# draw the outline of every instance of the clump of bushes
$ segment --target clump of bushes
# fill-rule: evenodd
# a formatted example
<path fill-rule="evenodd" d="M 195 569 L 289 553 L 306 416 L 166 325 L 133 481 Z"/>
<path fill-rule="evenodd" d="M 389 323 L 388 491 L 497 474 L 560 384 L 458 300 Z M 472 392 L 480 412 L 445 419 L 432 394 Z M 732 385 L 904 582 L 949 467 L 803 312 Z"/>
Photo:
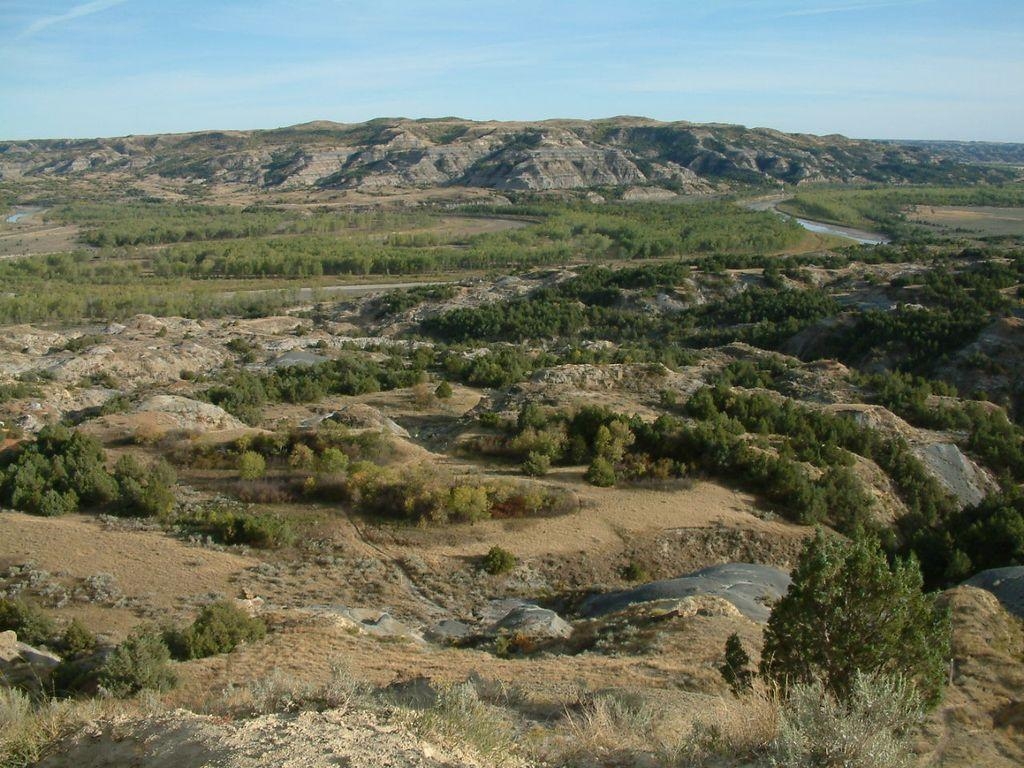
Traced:
<path fill-rule="evenodd" d="M 241 643 L 262 639 L 266 633 L 266 626 L 262 620 L 252 617 L 233 603 L 226 601 L 220 601 L 202 608 L 192 625 L 184 629 L 167 631 L 164 636 L 173 656 L 182 660 L 195 659 L 232 651 Z"/>
<path fill-rule="evenodd" d="M 501 547 L 494 545 L 484 556 L 481 563 L 483 570 L 492 575 L 499 575 L 510 571 L 515 567 L 517 560 L 513 553 Z"/>
<path fill-rule="evenodd" d="M 223 378 L 221 382 L 203 392 L 203 397 L 249 424 L 259 424 L 266 403 L 281 402 L 298 403 L 315 402 L 328 395 L 354 395 L 413 386 L 424 378 L 423 360 L 414 359 L 411 367 L 399 356 L 393 356 L 382 363 L 368 356 L 348 352 L 335 359 L 315 365 L 299 365 L 282 367 L 270 372 L 259 374 L 244 370 L 234 371 Z M 243 341 L 235 351 L 243 355 L 243 361 L 255 353 Z"/>
<path fill-rule="evenodd" d="M 106 455 L 98 440 L 59 425 L 43 427 L 34 442 L 0 456 L 0 503 L 28 513 L 52 516 L 75 512 L 81 509 L 105 509 L 118 514 L 147 516 L 164 514 L 170 511 L 174 501 L 172 488 L 175 478 L 173 470 L 162 460 L 144 468 L 132 457 L 122 457 L 111 474 L 106 468 Z"/>
<path fill-rule="evenodd" d="M 782 704 L 778 731 L 768 750 L 773 764 L 782 768 L 800 768 L 811 765 L 856 766 L 866 768 L 908 768 L 917 762 L 913 749 L 915 728 L 924 720 L 924 710 L 916 687 L 905 678 L 858 672 L 853 679 L 849 693 L 845 698 L 838 697 L 818 680 L 794 686 Z"/>
<path fill-rule="evenodd" d="M 343 472 L 348 464 L 355 461 L 384 461 L 391 454 L 392 444 L 388 436 L 381 432 L 369 431 L 353 432 L 344 426 L 328 420 L 323 422 L 315 429 L 304 429 L 243 436 L 228 446 L 198 445 L 182 456 L 182 461 L 202 469 L 239 469 L 242 456 L 251 452 L 265 461 L 264 470 L 279 469 L 299 470 L 316 474 Z"/>
<path fill-rule="evenodd" d="M 113 510 L 123 515 L 166 516 L 173 510 L 175 500 L 172 488 L 176 480 L 176 474 L 171 466 L 162 459 L 155 460 L 147 467 L 143 467 L 133 456 L 125 455 L 118 460 L 114 468 L 114 476 L 120 489 L 119 498 Z"/>
<path fill-rule="evenodd" d="M 428 466 L 397 471 L 361 463 L 351 467 L 346 483 L 348 501 L 362 514 L 387 518 L 397 518 L 419 523 L 475 522 L 486 519 L 522 517 L 541 514 L 559 514 L 571 511 L 576 505 L 575 498 L 567 492 L 497 481 L 478 483 L 459 481 Z"/>
<path fill-rule="evenodd" d="M 209 537 L 218 543 L 228 545 L 242 544 L 267 549 L 290 545 L 294 541 L 295 533 L 287 521 L 275 515 L 254 513 L 221 505 L 211 505 L 178 518 L 176 524 L 188 531 Z"/>
<path fill-rule="evenodd" d="M 632 582 L 648 581 L 650 575 L 646 567 L 641 563 L 635 560 L 631 560 L 622 568 L 621 575 L 624 580 Z"/>

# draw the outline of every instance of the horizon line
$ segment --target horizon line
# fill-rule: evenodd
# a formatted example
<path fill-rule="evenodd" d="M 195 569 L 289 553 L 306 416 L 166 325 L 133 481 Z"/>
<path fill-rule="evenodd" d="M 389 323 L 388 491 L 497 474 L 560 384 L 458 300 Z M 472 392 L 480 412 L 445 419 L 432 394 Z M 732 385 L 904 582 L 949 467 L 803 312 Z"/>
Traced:
<path fill-rule="evenodd" d="M 901 143 L 908 142 L 945 142 L 1008 145 L 1024 144 L 1024 138 L 1017 140 L 974 139 L 970 138 L 858 137 L 835 131 L 824 133 L 805 131 L 787 130 L 764 125 L 749 125 L 724 121 L 712 121 L 702 122 L 684 119 L 666 120 L 638 115 L 623 114 L 594 118 L 566 117 L 550 117 L 535 119 L 483 119 L 459 117 L 453 115 L 416 117 L 398 116 L 379 116 L 358 121 L 346 122 L 320 118 L 289 124 L 265 127 L 227 128 L 212 127 L 187 130 L 177 130 L 103 135 L 0 137 L 0 143 L 43 142 L 73 141 L 78 142 L 170 136 L 184 136 L 221 133 L 255 133 L 279 131 L 323 124 L 341 127 L 353 127 L 378 122 L 442 122 L 447 121 L 482 124 L 495 123 L 501 124 L 578 123 L 594 123 L 631 120 L 670 125 L 682 124 L 700 127 L 729 127 L 752 131 L 772 131 L 789 135 L 801 135 L 822 138 L 836 137 L 854 141 L 887 142 Z"/>

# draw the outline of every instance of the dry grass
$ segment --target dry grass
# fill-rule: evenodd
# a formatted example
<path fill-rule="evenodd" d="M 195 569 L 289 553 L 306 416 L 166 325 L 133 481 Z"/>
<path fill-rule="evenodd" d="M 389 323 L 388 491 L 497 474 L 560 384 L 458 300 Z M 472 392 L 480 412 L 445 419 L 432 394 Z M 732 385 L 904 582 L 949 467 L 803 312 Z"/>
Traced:
<path fill-rule="evenodd" d="M 326 679 L 315 683 L 303 682 L 277 668 L 269 674 L 244 686 L 228 685 L 211 704 L 196 708 L 203 713 L 242 717 L 308 710 L 346 710 L 360 702 L 364 702 L 368 689 L 366 685 L 354 678 L 347 666 L 342 663 L 334 662 Z"/>
<path fill-rule="evenodd" d="M 668 746 L 661 728 L 666 713 L 644 696 L 619 692 L 614 692 L 591 696 L 584 696 L 582 701 L 574 707 L 567 708 L 563 725 L 567 737 L 560 750 L 559 759 L 567 764 L 585 763 L 598 756 L 603 760 L 636 762 L 662 754 Z"/>
<path fill-rule="evenodd" d="M 679 694 L 658 696 L 620 691 L 580 694 L 577 700 L 566 705 L 563 717 L 535 741 L 533 748 L 536 758 L 550 764 L 573 766 L 608 765 L 663 766 L 693 766 L 713 763 L 726 765 L 763 756 L 777 733 L 780 720 L 780 704 L 778 696 L 762 689 L 740 698 Z"/>
<path fill-rule="evenodd" d="M 461 751 L 469 748 L 493 765 L 510 765 L 518 762 L 512 753 L 515 742 L 513 725 L 507 712 L 482 702 L 472 681 L 443 686 L 438 690 L 435 705 L 413 715 L 413 725 L 420 734 L 456 751 Z"/>
<path fill-rule="evenodd" d="M 916 206 L 909 211 L 911 222 L 927 225 L 942 231 L 958 232 L 980 236 L 995 236 L 1020 235 L 1024 234 L 1024 208 L 981 206 Z"/>
<path fill-rule="evenodd" d="M 740 697 L 727 697 L 709 698 L 703 706 L 690 711 L 690 727 L 683 739 L 673 746 L 673 763 L 684 765 L 703 765 L 713 758 L 738 760 L 764 754 L 777 735 L 782 716 L 783 704 L 777 690 L 759 686 Z"/>
<path fill-rule="evenodd" d="M 0 688 L 0 768 L 25 768 L 36 763 L 53 749 L 58 741 L 86 723 L 131 712 L 142 714 L 151 713 L 158 706 L 152 698 L 146 697 L 127 702 L 109 699 L 94 699 L 82 700 L 54 699 L 34 700 L 18 689 Z"/>

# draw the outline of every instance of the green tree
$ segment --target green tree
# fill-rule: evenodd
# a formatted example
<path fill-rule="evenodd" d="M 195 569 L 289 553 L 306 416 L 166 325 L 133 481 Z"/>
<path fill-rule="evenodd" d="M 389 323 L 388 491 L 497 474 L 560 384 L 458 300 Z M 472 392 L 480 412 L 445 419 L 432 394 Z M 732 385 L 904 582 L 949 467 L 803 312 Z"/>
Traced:
<path fill-rule="evenodd" d="M 56 627 L 51 619 L 37 607 L 20 599 L 0 598 L 0 631 L 14 631 L 22 642 L 32 645 L 47 644 L 57 633 Z"/>
<path fill-rule="evenodd" d="M 841 700 L 851 693 L 858 673 L 905 676 L 916 685 L 923 700 L 934 706 L 941 694 L 950 652 L 950 626 L 948 612 L 938 607 L 933 595 L 923 594 L 921 572 L 915 560 L 898 561 L 891 567 L 875 539 L 859 535 L 851 542 L 825 537 L 821 530 L 806 543 L 792 576 L 793 582 L 787 594 L 775 606 L 766 626 L 760 671 L 765 678 L 783 685 L 820 681 Z"/>
<path fill-rule="evenodd" d="M 754 675 L 754 671 L 751 667 L 751 659 L 744 649 L 737 633 L 733 632 L 727 640 L 725 647 L 725 662 L 719 669 L 721 675 L 734 694 L 738 696 L 745 691 L 751 688 Z"/>

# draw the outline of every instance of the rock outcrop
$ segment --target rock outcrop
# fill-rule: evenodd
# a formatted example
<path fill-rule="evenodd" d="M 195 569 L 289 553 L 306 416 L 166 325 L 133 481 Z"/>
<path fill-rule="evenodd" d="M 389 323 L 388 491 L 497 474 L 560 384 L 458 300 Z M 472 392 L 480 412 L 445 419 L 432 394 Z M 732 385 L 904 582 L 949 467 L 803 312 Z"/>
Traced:
<path fill-rule="evenodd" d="M 40 649 L 19 641 L 15 632 L 11 631 L 0 632 L 0 683 L 10 685 L 29 683 L 45 678 L 48 673 L 61 662 L 61 657 L 44 649 Z"/>
<path fill-rule="evenodd" d="M 355 125 L 320 122 L 269 131 L 241 131 L 66 141 L 28 141 L 0 144 L 0 178 L 121 173 L 162 176 L 206 183 L 226 182 L 261 187 L 300 188 L 316 187 L 380 189 L 418 187 L 461 186 L 505 190 L 552 190 L 615 186 L 628 187 L 627 198 L 708 193 L 737 182 L 902 182 L 951 174 L 998 177 L 1000 170 L 976 168 L 968 171 L 944 158 L 966 159 L 962 147 L 871 142 L 835 136 L 821 137 L 719 124 L 665 123 L 642 118 L 623 117 L 597 121 L 553 120 L 533 123 L 469 121 L 451 118 L 432 120 L 381 119 Z"/>
<path fill-rule="evenodd" d="M 649 583 L 633 589 L 593 596 L 582 602 L 581 613 L 587 617 L 596 617 L 613 613 L 639 603 L 649 603 L 665 601 L 677 601 L 696 596 L 710 596 L 721 597 L 733 604 L 741 614 L 754 621 L 765 622 L 770 614 L 770 605 L 786 593 L 790 584 L 789 574 L 776 568 L 748 563 L 731 563 L 702 569 L 679 578 Z"/>

